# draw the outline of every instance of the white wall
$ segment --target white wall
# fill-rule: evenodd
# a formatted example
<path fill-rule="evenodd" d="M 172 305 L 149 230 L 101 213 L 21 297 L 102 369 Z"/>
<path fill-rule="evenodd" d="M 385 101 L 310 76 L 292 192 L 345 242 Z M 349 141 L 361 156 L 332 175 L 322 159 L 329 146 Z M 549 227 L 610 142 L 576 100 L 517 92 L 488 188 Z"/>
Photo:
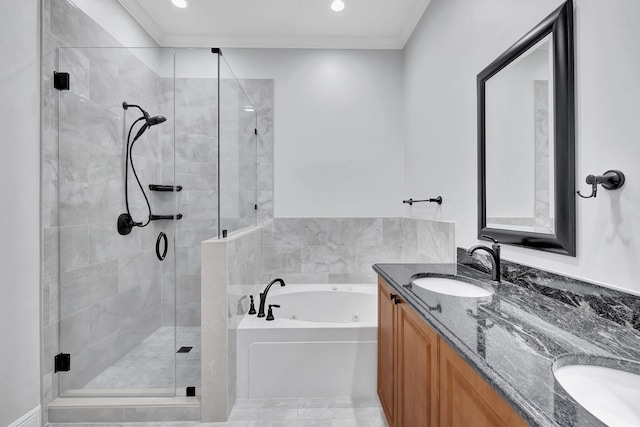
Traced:
<path fill-rule="evenodd" d="M 621 169 L 626 175 L 627 181 L 623 189 L 613 192 L 600 190 L 596 199 L 578 200 L 577 257 L 573 258 L 503 245 L 503 258 L 634 292 L 640 294 L 640 221 L 640 132 L 637 125 L 640 117 L 640 25 L 636 22 L 640 12 L 640 3 L 636 0 L 576 0 L 575 11 L 576 37 L 577 167 L 577 189 L 589 190 L 583 180 L 588 173 L 600 174 L 609 169 Z M 530 1 L 492 0 L 473 2 L 462 0 L 432 0 L 405 50 L 405 107 L 407 126 L 405 189 L 410 192 L 423 188 L 426 182 L 436 184 L 444 198 L 441 219 L 455 221 L 457 246 L 467 247 L 477 243 L 476 150 L 476 74 L 560 4 L 559 0 Z M 434 215 L 425 209 L 423 215 Z"/>
<path fill-rule="evenodd" d="M 393 51 L 254 49 L 223 49 L 224 55 L 238 78 L 274 78 L 275 117 L 274 190 L 275 217 L 355 217 L 398 216 L 402 211 L 403 124 L 402 119 L 402 51 Z"/>
<path fill-rule="evenodd" d="M 115 0 L 106 1 L 84 0 L 70 0 L 74 4 L 110 34 L 124 46 L 129 47 L 153 47 L 158 46 L 156 42 L 120 4 Z"/>
<path fill-rule="evenodd" d="M 1 236 L 0 255 L 0 345 L 0 426 L 9 425 L 38 406 L 40 401 L 40 346 L 39 323 L 40 318 L 39 291 L 40 267 L 39 220 L 39 171 L 40 167 L 39 146 L 39 2 L 35 0 L 25 0 L 17 2 L 0 1 L 0 100 L 0 127 L 2 131 L 2 153 L 0 157 L 0 180 L 4 185 L 0 215 Z"/>

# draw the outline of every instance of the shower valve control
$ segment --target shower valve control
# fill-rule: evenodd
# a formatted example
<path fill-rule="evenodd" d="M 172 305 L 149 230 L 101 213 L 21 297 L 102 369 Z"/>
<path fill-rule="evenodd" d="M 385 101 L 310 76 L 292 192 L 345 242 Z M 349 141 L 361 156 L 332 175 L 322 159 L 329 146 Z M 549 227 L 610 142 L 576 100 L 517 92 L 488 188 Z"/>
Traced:
<path fill-rule="evenodd" d="M 280 308 L 280 305 L 270 304 L 268 306 L 268 313 L 266 319 L 267 321 L 271 321 L 276 319 L 275 318 L 272 311 L 272 307 L 279 308 Z"/>

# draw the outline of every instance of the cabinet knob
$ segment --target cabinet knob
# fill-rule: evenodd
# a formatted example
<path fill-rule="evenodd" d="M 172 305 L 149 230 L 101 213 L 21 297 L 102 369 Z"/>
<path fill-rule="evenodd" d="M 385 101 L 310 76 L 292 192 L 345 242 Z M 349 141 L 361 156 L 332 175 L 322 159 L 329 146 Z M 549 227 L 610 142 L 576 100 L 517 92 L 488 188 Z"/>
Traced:
<path fill-rule="evenodd" d="M 395 301 L 398 297 L 398 295 L 391 293 L 390 294 L 390 299 Z"/>
<path fill-rule="evenodd" d="M 402 302 L 400 298 L 396 296 L 396 299 L 395 297 L 394 302 L 396 305 L 401 303 Z"/>

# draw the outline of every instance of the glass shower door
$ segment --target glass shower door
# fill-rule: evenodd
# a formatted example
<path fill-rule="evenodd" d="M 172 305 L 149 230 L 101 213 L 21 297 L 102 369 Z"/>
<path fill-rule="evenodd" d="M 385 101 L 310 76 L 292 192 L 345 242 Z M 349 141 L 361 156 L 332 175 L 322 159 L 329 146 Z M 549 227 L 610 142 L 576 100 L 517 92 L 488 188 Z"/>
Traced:
<path fill-rule="evenodd" d="M 70 354 L 70 370 L 57 372 L 60 396 L 142 395 L 176 395 L 176 354 L 175 301 L 177 197 L 175 178 L 175 125 L 174 50 L 161 48 L 60 48 L 56 72 L 69 72 L 69 90 L 54 90 L 58 104 L 58 218 L 57 222 L 59 258 L 59 350 L 62 360 Z"/>
<path fill-rule="evenodd" d="M 220 158 L 219 167 L 220 171 L 219 192 L 220 197 L 219 230 L 225 230 L 229 233 L 249 227 L 257 225 L 257 114 L 253 102 L 223 56 L 220 56 L 220 135 L 219 146 Z"/>

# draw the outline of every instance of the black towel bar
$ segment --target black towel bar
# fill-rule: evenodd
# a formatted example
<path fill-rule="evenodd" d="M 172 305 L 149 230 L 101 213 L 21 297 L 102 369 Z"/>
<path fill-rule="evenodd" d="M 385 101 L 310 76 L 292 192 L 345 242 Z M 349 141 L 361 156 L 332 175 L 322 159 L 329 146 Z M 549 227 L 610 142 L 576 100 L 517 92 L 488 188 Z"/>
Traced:
<path fill-rule="evenodd" d="M 412 200 L 414 199 L 403 200 L 403 203 L 409 204 L 411 207 L 413 203 L 424 202 L 434 202 L 441 206 L 442 202 L 442 198 L 443 197 L 439 196 L 435 198 L 426 199 L 422 200 Z"/>

